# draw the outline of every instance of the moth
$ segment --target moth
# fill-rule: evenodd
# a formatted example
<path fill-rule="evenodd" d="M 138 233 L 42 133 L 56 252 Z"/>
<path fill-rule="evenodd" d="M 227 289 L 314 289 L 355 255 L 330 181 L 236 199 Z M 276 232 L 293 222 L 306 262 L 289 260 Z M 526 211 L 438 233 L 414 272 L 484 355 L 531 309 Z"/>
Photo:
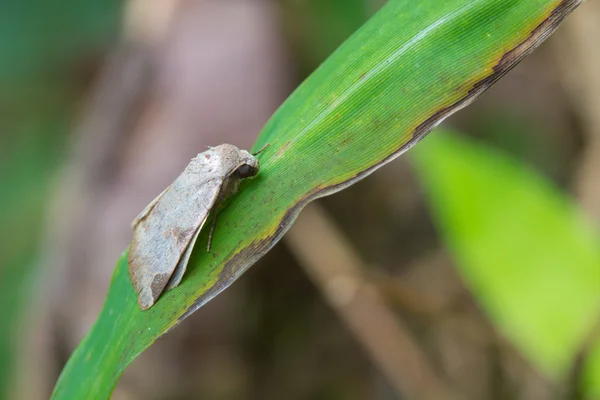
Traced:
<path fill-rule="evenodd" d="M 258 175 L 260 161 L 255 157 L 269 145 L 253 155 L 230 144 L 223 144 L 216 147 L 212 147 L 193 158 L 181 175 L 145 208 L 132 222 L 133 234 L 128 256 L 130 278 L 138 297 L 138 303 L 142 310 L 149 309 L 163 292 L 179 285 L 186 270 L 189 259 L 196 240 L 208 217 L 212 212 L 212 224 L 208 242 L 208 250 L 210 250 L 219 205 L 230 196 L 236 193 L 240 180 Z"/>

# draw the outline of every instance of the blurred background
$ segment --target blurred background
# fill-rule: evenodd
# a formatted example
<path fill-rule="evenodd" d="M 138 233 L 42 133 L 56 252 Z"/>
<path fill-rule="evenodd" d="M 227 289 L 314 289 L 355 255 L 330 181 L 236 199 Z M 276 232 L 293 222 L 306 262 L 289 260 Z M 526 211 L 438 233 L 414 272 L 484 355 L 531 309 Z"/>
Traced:
<path fill-rule="evenodd" d="M 382 6 L 384 0 L 92 0 L 0 2 L 0 375 L 0 399 L 47 399 L 65 361 L 98 316 L 116 260 L 130 241 L 132 218 L 183 169 L 191 157 L 208 146 L 227 142 L 249 149 L 265 122 L 292 90 L 346 38 Z M 349 189 L 318 202 L 286 237 L 238 282 L 153 345 L 125 371 L 112 398 L 116 399 L 416 399 L 405 386 L 435 387 L 464 399 L 594 399 L 582 382 L 592 378 L 584 371 L 597 336 L 587 335 L 560 378 L 546 376 L 503 335 L 464 282 L 439 233 L 410 157 L 402 157 Z M 553 37 L 470 107 L 447 120 L 447 125 L 537 171 L 585 212 L 590 222 L 600 219 L 600 8 L 598 1 L 588 1 L 575 12 Z M 344 307 L 347 284 L 327 285 L 328 265 L 336 265 L 370 287 L 360 312 Z M 305 239 L 318 223 L 322 247 L 331 250 L 331 264 L 307 257 Z M 380 345 L 405 355 L 404 369 L 390 371 Z"/>

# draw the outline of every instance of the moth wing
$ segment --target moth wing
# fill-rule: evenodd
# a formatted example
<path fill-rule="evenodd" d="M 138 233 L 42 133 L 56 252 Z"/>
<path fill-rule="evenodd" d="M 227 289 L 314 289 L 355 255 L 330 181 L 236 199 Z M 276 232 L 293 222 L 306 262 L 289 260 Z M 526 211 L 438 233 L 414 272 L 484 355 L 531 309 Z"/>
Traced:
<path fill-rule="evenodd" d="M 202 225 L 198 228 L 176 267 L 165 289 L 165 291 L 175 288 L 179 285 L 187 268 L 187 265 L 196 241 L 203 226 L 206 220 L 202 222 Z"/>
<path fill-rule="evenodd" d="M 137 217 L 132 221 L 131 226 L 131 227 L 135 229 L 135 228 L 139 223 L 139 222 L 147 216 L 152 210 L 165 193 L 170 189 L 172 185 L 169 185 L 169 186 L 147 205 Z"/>
<path fill-rule="evenodd" d="M 147 213 L 140 219 L 135 227 L 129 254 L 129 270 L 134 288 L 139 295 L 138 302 L 143 310 L 151 307 L 166 287 L 181 261 L 187 262 L 195 241 L 210 212 L 216 201 L 223 183 L 223 177 L 216 173 L 186 170 L 176 180 L 157 200 Z M 181 268 L 181 276 L 186 268 Z"/>

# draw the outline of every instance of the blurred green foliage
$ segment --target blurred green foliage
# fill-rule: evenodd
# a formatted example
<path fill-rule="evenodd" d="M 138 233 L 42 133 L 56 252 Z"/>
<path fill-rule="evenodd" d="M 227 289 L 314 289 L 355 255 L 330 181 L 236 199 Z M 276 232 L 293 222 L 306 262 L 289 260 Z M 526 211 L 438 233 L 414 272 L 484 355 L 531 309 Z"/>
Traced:
<path fill-rule="evenodd" d="M 69 74 L 73 70 L 65 67 L 82 61 L 82 58 L 93 56 L 117 30 L 117 19 L 120 1 L 116 0 L 101 1 L 95 0 L 63 0 L 57 3 L 39 0 L 4 2 L 0 3 L 0 71 L 0 87 L 18 90 L 40 83 L 47 87 L 53 83 L 49 78 Z M 66 79 L 56 83 L 64 84 L 73 81 Z"/>
<path fill-rule="evenodd" d="M 32 273 L 41 226 L 54 172 L 61 159 L 78 101 L 101 54 L 118 31 L 118 12 L 121 2 L 116 0 L 102 1 L 67 0 L 59 2 L 50 2 L 43 0 L 0 2 L 0 227 L 0 298 L 0 310 L 3 322 L 0 326 L 0 399 L 6 397 L 13 363 L 14 340 L 21 310 L 28 274 Z"/>
<path fill-rule="evenodd" d="M 521 164 L 502 154 L 446 131 L 440 131 L 425 140 L 413 152 L 417 173 L 426 190 L 435 221 L 446 246 L 450 249 L 467 284 L 498 327 L 540 370 L 555 378 L 564 378 L 583 349 L 584 343 L 597 321 L 600 309 L 600 254 L 598 237 L 574 202 L 555 188 L 546 180 Z"/>

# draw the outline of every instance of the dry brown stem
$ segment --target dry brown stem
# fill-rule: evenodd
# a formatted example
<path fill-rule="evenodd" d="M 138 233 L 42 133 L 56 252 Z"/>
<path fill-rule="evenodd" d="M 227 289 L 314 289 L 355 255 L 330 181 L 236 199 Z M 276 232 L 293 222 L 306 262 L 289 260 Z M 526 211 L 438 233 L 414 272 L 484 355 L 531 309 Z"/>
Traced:
<path fill-rule="evenodd" d="M 395 390 L 408 399 L 430 399 L 440 400 L 453 398 L 450 391 L 433 370 L 423 352 L 415 342 L 408 330 L 386 305 L 375 286 L 365 280 L 362 274 L 363 265 L 359 257 L 321 207 L 313 203 L 304 209 L 285 238 L 286 243 L 307 273 L 343 321 L 350 329 Z"/>

